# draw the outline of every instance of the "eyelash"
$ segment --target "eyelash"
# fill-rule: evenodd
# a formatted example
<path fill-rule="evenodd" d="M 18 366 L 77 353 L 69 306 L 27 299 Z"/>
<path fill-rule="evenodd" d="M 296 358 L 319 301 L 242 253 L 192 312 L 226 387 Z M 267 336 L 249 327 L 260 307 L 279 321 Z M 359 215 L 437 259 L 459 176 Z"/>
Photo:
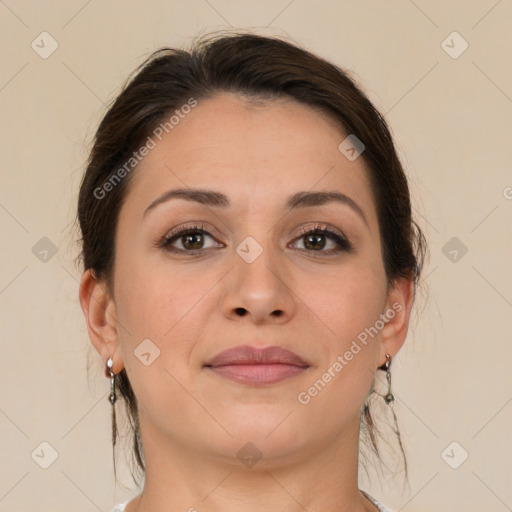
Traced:
<path fill-rule="evenodd" d="M 318 234 L 327 236 L 337 244 L 338 248 L 327 250 L 321 250 L 317 251 L 305 249 L 299 249 L 302 251 L 323 253 L 325 255 L 332 255 L 342 251 L 349 252 L 352 250 L 352 246 L 347 239 L 336 232 L 319 224 L 312 229 L 304 228 L 295 240 L 310 235 Z M 213 237 L 204 227 L 204 225 L 195 225 L 178 228 L 166 235 L 160 243 L 158 247 L 177 253 L 186 253 L 192 255 L 199 254 L 209 249 L 185 250 L 172 248 L 171 245 L 174 241 L 188 234 L 194 234 L 198 233 L 205 234 L 213 238 Z"/>

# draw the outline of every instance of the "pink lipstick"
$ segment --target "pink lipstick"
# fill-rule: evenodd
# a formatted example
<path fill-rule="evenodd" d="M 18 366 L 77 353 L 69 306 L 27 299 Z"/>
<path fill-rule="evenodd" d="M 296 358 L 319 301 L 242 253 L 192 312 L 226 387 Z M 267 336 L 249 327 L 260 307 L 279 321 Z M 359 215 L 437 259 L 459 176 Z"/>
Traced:
<path fill-rule="evenodd" d="M 296 354 L 286 349 L 276 346 L 272 346 L 261 349 L 245 345 L 241 345 L 221 352 L 205 363 L 205 367 L 223 377 L 239 382 L 254 385 L 264 385 L 276 383 L 297 375 L 309 368 L 309 364 Z"/>

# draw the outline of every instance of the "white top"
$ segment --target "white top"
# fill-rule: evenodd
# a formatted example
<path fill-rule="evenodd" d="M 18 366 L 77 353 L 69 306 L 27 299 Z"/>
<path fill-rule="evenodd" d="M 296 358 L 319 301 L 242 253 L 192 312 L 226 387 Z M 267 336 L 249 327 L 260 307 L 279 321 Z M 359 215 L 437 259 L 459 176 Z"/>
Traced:
<path fill-rule="evenodd" d="M 385 506 L 369 495 L 365 492 L 361 491 L 371 502 L 377 506 L 380 512 L 393 512 L 393 511 Z M 124 512 L 125 508 L 127 504 L 130 500 L 129 500 L 125 502 L 117 505 L 113 508 L 111 512 Z"/>
<path fill-rule="evenodd" d="M 365 492 L 361 491 L 364 496 L 368 498 L 371 502 L 377 506 L 380 512 L 394 512 L 371 496 Z"/>
<path fill-rule="evenodd" d="M 124 512 L 125 508 L 125 507 L 130 500 L 129 500 L 125 502 L 117 505 L 113 508 L 111 512 Z"/>

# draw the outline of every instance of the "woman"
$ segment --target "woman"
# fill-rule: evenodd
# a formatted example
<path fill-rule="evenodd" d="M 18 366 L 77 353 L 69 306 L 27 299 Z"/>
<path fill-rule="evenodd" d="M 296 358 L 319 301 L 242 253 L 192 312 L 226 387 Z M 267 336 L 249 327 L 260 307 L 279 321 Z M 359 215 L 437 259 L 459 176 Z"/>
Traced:
<path fill-rule="evenodd" d="M 341 69 L 286 41 L 249 34 L 228 34 L 200 39 L 190 51 L 162 49 L 147 59 L 111 106 L 98 128 L 79 196 L 78 217 L 82 233 L 84 271 L 79 296 L 92 343 L 105 363 L 113 412 L 113 443 L 118 438 L 115 417 L 116 399 L 124 399 L 134 436 L 134 455 L 144 479 L 143 493 L 113 511 L 137 512 L 174 511 L 382 511 L 389 510 L 358 488 L 359 435 L 363 435 L 378 454 L 370 404 L 379 368 L 390 386 L 379 399 L 385 407 L 393 408 L 390 365 L 405 340 L 424 255 L 424 236 L 411 216 L 409 187 L 385 122 L 367 98 Z"/>

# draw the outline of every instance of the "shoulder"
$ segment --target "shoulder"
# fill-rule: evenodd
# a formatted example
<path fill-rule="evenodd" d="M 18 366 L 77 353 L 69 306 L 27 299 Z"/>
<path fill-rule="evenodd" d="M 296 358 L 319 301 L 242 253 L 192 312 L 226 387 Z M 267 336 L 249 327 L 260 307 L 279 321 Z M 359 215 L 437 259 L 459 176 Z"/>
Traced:
<path fill-rule="evenodd" d="M 378 507 L 379 511 L 380 512 L 393 512 L 393 511 L 368 494 L 366 492 L 362 491 L 361 491 L 370 501 Z"/>

